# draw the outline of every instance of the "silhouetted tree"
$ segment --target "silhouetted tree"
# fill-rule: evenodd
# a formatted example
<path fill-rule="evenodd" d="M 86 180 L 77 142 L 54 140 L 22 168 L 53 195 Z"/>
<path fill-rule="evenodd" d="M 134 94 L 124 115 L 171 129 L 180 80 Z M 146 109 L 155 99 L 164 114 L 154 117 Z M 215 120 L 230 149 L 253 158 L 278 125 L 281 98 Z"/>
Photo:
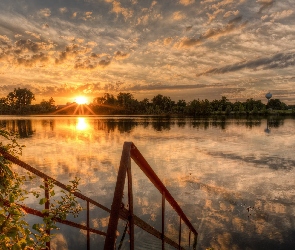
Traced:
<path fill-rule="evenodd" d="M 34 95 L 31 91 L 26 88 L 22 89 L 20 88 L 16 89 L 15 87 L 14 91 L 9 93 L 7 97 L 7 102 L 10 107 L 18 113 L 22 113 L 24 110 L 24 108 L 31 104 L 32 100 L 35 100 L 35 96 Z"/>

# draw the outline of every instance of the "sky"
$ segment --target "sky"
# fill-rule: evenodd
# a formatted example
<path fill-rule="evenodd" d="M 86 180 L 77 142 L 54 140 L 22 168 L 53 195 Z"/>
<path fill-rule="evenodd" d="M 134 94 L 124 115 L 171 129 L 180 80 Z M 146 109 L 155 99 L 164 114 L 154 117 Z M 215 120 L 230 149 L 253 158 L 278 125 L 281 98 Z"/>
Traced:
<path fill-rule="evenodd" d="M 270 91 L 274 97 L 289 104 L 294 104 L 295 90 L 295 9 L 294 0 L 154 0 L 58 0 L 54 1 L 36 0 L 0 0 L 0 96 L 4 97 L 15 88 L 29 88 L 35 95 L 37 103 L 52 96 L 58 105 L 73 101 L 76 96 L 83 95 L 90 99 L 109 93 L 116 95 L 120 92 L 130 92 L 136 99 L 151 98 L 158 94 L 169 96 L 174 100 L 184 99 L 188 101 L 195 99 L 219 99 L 224 96 L 231 100 L 244 100 L 252 98 L 266 102 L 265 94 Z"/>

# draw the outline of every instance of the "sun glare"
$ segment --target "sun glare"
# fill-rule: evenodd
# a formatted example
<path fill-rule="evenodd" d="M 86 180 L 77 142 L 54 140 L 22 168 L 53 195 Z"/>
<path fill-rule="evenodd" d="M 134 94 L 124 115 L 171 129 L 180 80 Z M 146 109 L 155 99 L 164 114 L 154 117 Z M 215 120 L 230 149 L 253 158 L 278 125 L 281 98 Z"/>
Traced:
<path fill-rule="evenodd" d="M 86 97 L 84 96 L 79 96 L 75 98 L 75 102 L 80 105 L 86 104 L 88 101 Z"/>
<path fill-rule="evenodd" d="M 77 121 L 76 128 L 78 130 L 83 131 L 87 130 L 89 126 L 85 118 L 79 117 Z"/>

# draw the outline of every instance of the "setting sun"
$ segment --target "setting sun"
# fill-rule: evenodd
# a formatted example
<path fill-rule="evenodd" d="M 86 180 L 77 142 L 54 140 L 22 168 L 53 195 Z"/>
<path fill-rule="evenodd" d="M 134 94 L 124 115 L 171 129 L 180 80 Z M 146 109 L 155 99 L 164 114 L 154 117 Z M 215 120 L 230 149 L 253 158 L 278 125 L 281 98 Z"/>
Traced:
<path fill-rule="evenodd" d="M 80 105 L 86 104 L 88 101 L 88 99 L 84 96 L 79 96 L 75 98 L 75 102 Z"/>

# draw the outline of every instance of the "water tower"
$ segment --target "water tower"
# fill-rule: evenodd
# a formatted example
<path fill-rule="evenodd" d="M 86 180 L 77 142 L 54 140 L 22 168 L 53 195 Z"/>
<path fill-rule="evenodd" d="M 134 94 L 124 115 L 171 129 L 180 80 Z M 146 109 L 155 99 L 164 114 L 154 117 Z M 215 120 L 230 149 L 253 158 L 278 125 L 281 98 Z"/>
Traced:
<path fill-rule="evenodd" d="M 265 96 L 267 99 L 269 104 L 270 97 L 271 99 L 272 95 L 269 91 Z"/>

